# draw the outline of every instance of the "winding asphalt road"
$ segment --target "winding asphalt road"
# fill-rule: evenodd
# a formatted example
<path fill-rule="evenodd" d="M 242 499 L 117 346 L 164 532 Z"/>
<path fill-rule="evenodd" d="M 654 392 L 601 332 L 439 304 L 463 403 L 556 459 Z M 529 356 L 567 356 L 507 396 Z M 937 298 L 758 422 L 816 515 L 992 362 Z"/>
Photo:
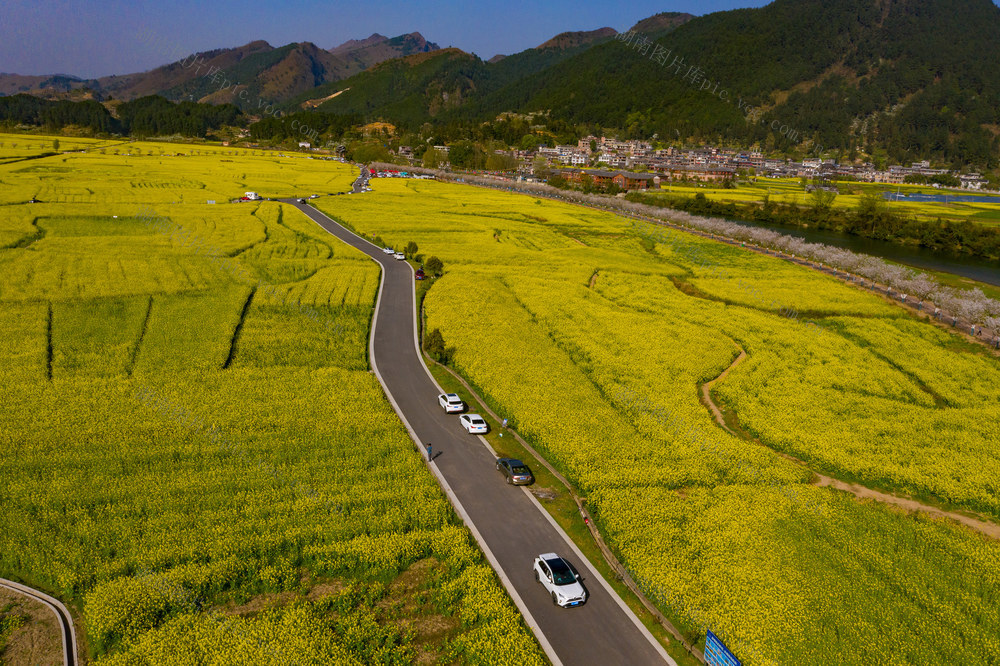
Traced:
<path fill-rule="evenodd" d="M 285 200 L 336 237 L 368 254 L 382 266 L 382 281 L 370 344 L 371 363 L 390 399 L 414 439 L 421 444 L 431 443 L 434 457 L 431 466 L 545 650 L 554 664 L 634 665 L 667 663 L 677 665 L 527 490 L 507 485 L 495 468 L 495 458 L 484 439 L 465 433 L 455 415 L 446 415 L 436 401 L 441 390 L 428 371 L 417 348 L 413 268 L 407 262 L 397 261 L 311 206 L 292 200 Z M 535 555 L 554 551 L 566 557 L 579 571 L 590 596 L 585 606 L 569 609 L 557 608 L 543 588 L 533 578 L 532 565 Z"/>

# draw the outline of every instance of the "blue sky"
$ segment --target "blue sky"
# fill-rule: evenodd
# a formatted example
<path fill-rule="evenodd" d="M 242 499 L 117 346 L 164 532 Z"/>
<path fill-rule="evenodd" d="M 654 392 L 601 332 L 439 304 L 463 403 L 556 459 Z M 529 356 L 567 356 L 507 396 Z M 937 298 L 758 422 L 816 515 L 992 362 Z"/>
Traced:
<path fill-rule="evenodd" d="M 0 72 L 24 74 L 63 73 L 89 77 L 144 71 L 197 51 L 236 46 L 261 38 L 276 46 L 308 40 L 326 49 L 350 39 L 366 37 L 376 32 L 390 37 L 418 30 L 430 41 L 476 53 L 485 59 L 499 53 L 507 54 L 536 46 L 562 31 L 595 29 L 606 26 L 621 30 L 646 17 L 662 11 L 684 11 L 698 15 L 735 7 L 765 6 L 767 0 L 634 0 L 629 3 L 581 0 L 506 0 L 502 2 L 366 0 L 347 2 L 236 0 L 199 1 L 99 0 L 4 0 L 0 15 Z"/>

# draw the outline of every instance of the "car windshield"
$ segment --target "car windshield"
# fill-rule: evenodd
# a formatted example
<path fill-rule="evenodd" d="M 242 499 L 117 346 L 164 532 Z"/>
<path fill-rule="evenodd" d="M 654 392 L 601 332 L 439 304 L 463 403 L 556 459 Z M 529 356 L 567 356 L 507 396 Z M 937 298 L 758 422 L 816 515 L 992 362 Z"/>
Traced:
<path fill-rule="evenodd" d="M 575 582 L 576 578 L 569 566 L 561 559 L 549 560 L 546 562 L 550 569 L 553 575 L 553 582 L 557 585 L 567 585 Z"/>
<path fill-rule="evenodd" d="M 512 469 L 512 473 L 520 475 L 526 475 L 530 474 L 529 469 L 525 466 L 514 466 Z"/>
<path fill-rule="evenodd" d="M 476 425 L 484 425 L 485 423 L 486 422 L 482 419 L 472 419 L 472 423 Z"/>

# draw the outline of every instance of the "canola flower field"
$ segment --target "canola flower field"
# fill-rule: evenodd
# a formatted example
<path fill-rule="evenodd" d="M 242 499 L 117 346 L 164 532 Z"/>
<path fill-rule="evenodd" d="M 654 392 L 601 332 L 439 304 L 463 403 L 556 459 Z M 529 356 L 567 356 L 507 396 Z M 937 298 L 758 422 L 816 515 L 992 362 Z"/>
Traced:
<path fill-rule="evenodd" d="M 1000 196 L 986 192 L 935 188 L 929 185 L 869 183 L 844 181 L 837 183 L 845 189 L 845 193 L 837 195 L 832 205 L 835 209 L 857 209 L 863 193 L 871 192 L 900 194 L 904 197 L 917 194 L 952 197 L 946 201 L 892 200 L 888 204 L 891 211 L 923 220 L 949 219 L 955 221 L 965 220 L 990 225 L 1000 224 Z M 799 179 L 787 178 L 759 178 L 752 182 L 740 182 L 735 189 L 676 183 L 664 184 L 661 191 L 654 193 L 664 196 L 692 196 L 701 193 L 711 200 L 726 203 L 761 203 L 767 198 L 776 203 L 809 207 L 815 205 L 811 193 L 807 192 Z M 962 196 L 992 197 L 992 201 L 967 201 Z"/>
<path fill-rule="evenodd" d="M 201 147 L 191 156 L 189 146 L 135 143 L 117 148 L 13 161 L 0 166 L 0 521 L 0 574 L 48 590 L 77 608 L 88 652 L 96 664 L 199 664 L 544 663 L 542 652 L 398 421 L 367 364 L 367 338 L 380 272 L 368 258 L 318 229 L 296 210 L 275 202 L 222 203 L 248 189 L 272 196 L 347 188 L 355 174 L 344 164 Z"/>
<path fill-rule="evenodd" d="M 706 627 L 721 637 L 745 664 L 988 664 L 1000 662 L 1000 544 L 955 522 L 910 513 L 812 484 L 814 471 L 1000 519 L 1000 399 L 1000 367 L 995 357 L 863 291 L 807 269 L 717 242 L 576 206 L 438 181 L 375 180 L 371 195 L 317 201 L 318 207 L 370 237 L 378 236 L 397 248 L 413 240 L 425 254 L 441 257 L 447 270 L 424 299 L 428 329 L 440 328 L 447 344 L 457 347 L 453 363 L 481 392 L 487 401 L 576 485 L 611 546 L 652 600 L 690 637 L 702 641 Z M 713 388 L 713 397 L 747 436 L 735 437 L 717 425 L 700 398 L 701 386 L 730 367 L 743 351 L 747 357 Z"/>

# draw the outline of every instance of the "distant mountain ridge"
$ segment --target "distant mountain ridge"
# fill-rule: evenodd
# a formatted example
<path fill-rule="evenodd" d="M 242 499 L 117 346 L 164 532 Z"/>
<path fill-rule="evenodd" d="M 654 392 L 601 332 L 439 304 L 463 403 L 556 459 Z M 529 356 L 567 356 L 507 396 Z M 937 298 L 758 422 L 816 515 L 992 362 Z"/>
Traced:
<path fill-rule="evenodd" d="M 559 34 L 535 48 L 536 50 L 551 49 L 571 49 L 592 44 L 614 36 L 618 32 L 614 29 L 609 27 L 604 27 L 599 29 L 590 31 L 564 32 Z"/>
<path fill-rule="evenodd" d="M 585 132 L 610 131 L 628 138 L 671 137 L 691 142 L 752 144 L 766 151 L 838 152 L 848 160 L 862 152 L 878 163 L 927 159 L 997 168 L 1000 151 L 1000 9 L 990 0 L 775 0 L 764 7 L 717 12 L 700 17 L 668 11 L 643 19 L 621 34 L 610 28 L 561 33 L 534 48 L 484 61 L 457 49 L 441 49 L 416 32 L 389 38 L 377 33 L 325 50 L 309 42 L 274 47 L 263 41 L 204 53 L 143 73 L 85 81 L 66 76 L 32 77 L 0 74 L 0 95 L 26 91 L 57 98 L 73 95 L 128 99 L 156 93 L 174 101 L 235 102 L 252 116 L 263 103 L 291 112 L 304 109 L 391 123 L 412 130 L 429 123 L 451 128 L 475 128 L 509 114 L 546 118 L 548 123 Z M 240 84 L 241 98 L 235 100 L 231 84 Z M 218 69 L 213 78 L 204 76 L 209 67 Z"/>
<path fill-rule="evenodd" d="M 194 101 L 210 103 L 233 103 L 252 113 L 260 99 L 274 105 L 325 83 L 349 77 L 386 60 L 439 49 L 438 45 L 428 41 L 418 32 L 390 38 L 375 34 L 363 40 L 350 40 L 328 51 L 309 42 L 295 43 L 276 48 L 260 39 L 238 47 L 218 49 L 192 54 L 183 60 L 142 72 L 86 80 L 63 76 L 21 76 L 14 74 L 0 74 L 0 94 L 8 95 L 24 93 L 46 98 L 64 98 L 81 89 L 87 89 L 92 96 L 128 100 L 150 95 L 159 95 L 174 101 Z"/>
<path fill-rule="evenodd" d="M 405 124 L 421 123 L 467 107 L 473 107 L 493 93 L 515 82 L 613 38 L 616 33 L 614 29 L 606 27 L 590 31 L 564 32 L 535 47 L 507 56 L 491 58 L 489 62 L 484 62 L 476 56 L 457 49 L 444 49 L 384 62 L 347 79 L 324 85 L 313 92 L 292 101 L 305 108 L 316 108 L 323 112 L 343 114 L 377 114 L 392 118 L 394 122 Z"/>

